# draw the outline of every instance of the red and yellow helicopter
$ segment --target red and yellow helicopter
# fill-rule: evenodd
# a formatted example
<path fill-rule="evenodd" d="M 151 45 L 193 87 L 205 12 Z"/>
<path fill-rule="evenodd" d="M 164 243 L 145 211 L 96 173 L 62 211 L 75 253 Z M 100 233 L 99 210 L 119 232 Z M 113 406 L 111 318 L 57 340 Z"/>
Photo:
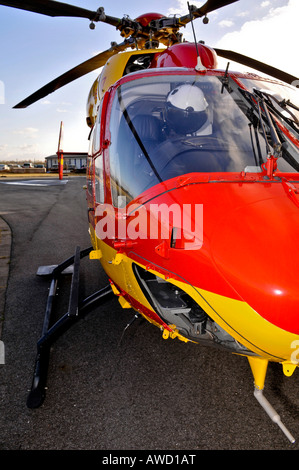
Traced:
<path fill-rule="evenodd" d="M 89 18 L 93 29 L 95 22 L 104 22 L 116 27 L 124 40 L 62 75 L 17 105 L 16 109 L 25 107 L 86 73 L 103 66 L 103 70 L 92 86 L 87 102 L 87 121 L 90 131 L 86 194 L 92 247 L 81 252 L 78 248 L 74 256 L 54 269 L 47 310 L 48 318 L 51 310 L 51 296 L 55 290 L 59 275 L 68 264 L 74 266 L 70 308 L 59 324 L 48 329 L 49 319 L 45 322 L 43 334 L 38 344 L 37 363 L 28 407 L 38 406 L 44 394 L 43 366 L 46 362 L 50 338 L 63 326 L 76 320 L 94 301 L 101 302 L 115 294 L 123 308 L 132 308 L 161 330 L 163 338 L 177 338 L 182 341 L 214 346 L 248 358 L 254 378 L 254 394 L 267 413 L 293 443 L 293 438 L 263 394 L 268 361 L 280 362 L 284 375 L 291 376 L 299 364 L 299 283 L 297 274 L 299 222 L 299 103 L 296 77 L 233 51 L 214 49 L 200 42 L 184 42 L 180 29 L 197 18 L 207 21 L 206 14 L 238 0 L 209 0 L 200 8 L 188 5 L 189 10 L 185 16 L 166 17 L 157 13 L 148 13 L 134 19 L 109 17 L 101 7 L 95 12 L 59 2 L 44 1 L 7 1 L 0 4 L 52 16 L 68 16 Z M 110 281 L 109 286 L 84 301 L 76 299 L 79 260 L 86 255 L 100 262 Z M 254 68 L 262 74 L 236 72 L 217 69 L 217 56 Z"/>

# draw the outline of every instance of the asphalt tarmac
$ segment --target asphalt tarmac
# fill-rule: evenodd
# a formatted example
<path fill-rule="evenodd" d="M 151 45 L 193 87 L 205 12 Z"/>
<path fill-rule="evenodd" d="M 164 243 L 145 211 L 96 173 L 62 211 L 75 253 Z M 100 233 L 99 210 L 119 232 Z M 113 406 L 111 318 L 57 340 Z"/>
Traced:
<path fill-rule="evenodd" d="M 35 275 L 39 266 L 56 264 L 73 255 L 78 244 L 82 249 L 91 246 L 88 231 L 84 175 L 60 181 L 56 178 L 16 180 L 5 178 L 0 179 L 0 245 L 10 251 L 9 259 L 1 255 L 2 271 L 9 266 L 1 334 L 1 341 L 5 348 L 5 361 L 0 366 L 0 450 L 98 450 L 109 456 L 118 455 L 115 451 L 142 451 L 166 453 L 183 451 L 189 456 L 204 450 L 299 450 L 299 376 L 297 371 L 290 377 L 283 376 L 280 364 L 270 364 L 267 374 L 265 395 L 297 440 L 295 444 L 290 443 L 253 397 L 253 378 L 246 358 L 171 339 L 164 340 L 159 329 L 138 318 L 129 328 L 125 328 L 135 315 L 132 310 L 122 309 L 116 298 L 90 313 L 58 339 L 51 351 L 45 403 L 37 409 L 29 409 L 26 405 L 27 395 L 31 385 L 37 342 L 41 334 L 49 283 Z M 85 258 L 82 262 L 80 285 L 80 296 L 88 295 L 107 284 L 107 278 L 98 261 Z M 64 314 L 67 307 L 67 294 L 61 288 L 57 302 Z M 63 287 L 69 288 L 67 277 Z"/>

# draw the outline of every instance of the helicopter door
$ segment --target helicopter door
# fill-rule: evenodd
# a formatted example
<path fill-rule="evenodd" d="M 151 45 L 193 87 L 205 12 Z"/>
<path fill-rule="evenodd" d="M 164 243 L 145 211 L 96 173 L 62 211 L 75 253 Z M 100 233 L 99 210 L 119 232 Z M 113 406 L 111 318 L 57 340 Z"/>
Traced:
<path fill-rule="evenodd" d="M 104 180 L 103 157 L 103 152 L 99 153 L 94 159 L 94 201 L 95 209 L 93 213 L 94 219 L 94 226 L 96 229 L 96 225 L 102 217 L 98 214 L 105 213 L 104 209 L 105 197 Z M 96 238 L 96 250 L 102 250 L 100 239 Z"/>
<path fill-rule="evenodd" d="M 88 220 L 89 224 L 94 225 L 94 208 L 93 187 L 93 160 L 91 156 L 92 155 L 88 155 L 87 162 L 87 170 L 86 175 L 87 179 L 86 183 L 86 196 L 88 207 Z"/>
<path fill-rule="evenodd" d="M 96 157 L 94 162 L 95 182 L 95 199 L 96 203 L 101 204 L 105 203 L 105 191 L 104 187 L 103 166 L 103 153 L 102 153 Z"/>
<path fill-rule="evenodd" d="M 107 91 L 101 101 L 100 105 L 97 119 L 92 133 L 92 147 L 91 151 L 94 161 L 94 196 L 95 206 L 98 204 L 104 204 L 105 200 L 104 175 L 103 154 L 104 146 L 103 141 L 107 102 L 108 102 L 109 94 Z"/>

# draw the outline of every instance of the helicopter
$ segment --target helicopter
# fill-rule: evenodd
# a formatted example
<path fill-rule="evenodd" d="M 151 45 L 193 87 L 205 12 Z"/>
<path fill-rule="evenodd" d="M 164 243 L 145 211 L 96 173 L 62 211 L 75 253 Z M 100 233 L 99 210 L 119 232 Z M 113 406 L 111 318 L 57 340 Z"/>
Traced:
<path fill-rule="evenodd" d="M 195 39 L 192 43 L 184 41 L 180 29 L 199 18 L 208 21 L 207 14 L 239 0 L 209 0 L 200 8 L 188 4 L 187 15 L 169 17 L 153 12 L 144 14 L 133 20 L 128 17 L 118 18 L 106 15 L 103 7 L 93 11 L 52 0 L 28 1 L 5 1 L 0 4 L 54 17 L 59 16 L 87 18 L 93 30 L 96 22 L 104 22 L 116 28 L 124 40 L 59 76 L 14 107 L 24 108 L 91 71 L 104 67 L 91 88 L 87 100 L 86 121 L 90 130 L 86 180 L 86 196 L 91 247 L 84 250 L 77 247 L 74 256 L 50 269 L 41 269 L 40 274 L 52 277 L 42 334 L 39 342 L 33 381 L 27 404 L 32 408 L 40 406 L 44 398 L 49 347 L 56 337 L 92 308 L 116 296 L 121 306 L 135 310 L 134 319 L 141 316 L 161 330 L 163 339 L 174 339 L 218 348 L 247 358 L 254 378 L 254 397 L 292 443 L 296 441 L 263 394 L 269 361 L 281 364 L 283 373 L 290 377 L 299 365 L 299 284 L 296 270 L 299 259 L 297 244 L 299 232 L 299 102 L 295 76 L 236 52 L 211 47 Z M 86 299 L 78 299 L 79 267 L 81 259 L 86 256 L 100 263 L 110 281 L 107 286 Z M 68 312 L 54 325 L 50 325 L 53 299 L 60 276 L 68 267 L 72 268 L 72 282 Z M 228 64 L 225 70 L 218 69 L 217 56 L 248 66 L 260 73 L 231 71 Z"/>

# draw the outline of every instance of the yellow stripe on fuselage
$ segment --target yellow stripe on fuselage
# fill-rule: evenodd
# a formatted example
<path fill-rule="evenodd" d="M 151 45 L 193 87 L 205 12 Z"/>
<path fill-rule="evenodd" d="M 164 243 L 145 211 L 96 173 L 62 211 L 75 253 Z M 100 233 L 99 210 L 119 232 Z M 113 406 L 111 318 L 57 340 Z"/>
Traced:
<path fill-rule="evenodd" d="M 251 351 L 262 357 L 274 362 L 291 362 L 294 354 L 294 345 L 299 344 L 299 336 L 283 330 L 267 321 L 253 309 L 246 302 L 230 298 L 193 286 L 187 282 L 176 280 L 162 275 L 154 269 L 147 270 L 175 285 L 191 296 L 209 316 L 214 321 L 236 340 Z M 153 312 L 151 306 L 145 297 L 134 274 L 132 267 L 133 261 L 125 254 L 117 257 L 118 252 L 103 241 L 95 237 L 93 232 L 92 240 L 96 241 L 94 247 L 102 252 L 101 264 L 109 278 L 138 302 Z M 149 264 L 153 267 L 152 263 L 143 259 L 140 263 L 134 262 L 146 270 Z"/>

